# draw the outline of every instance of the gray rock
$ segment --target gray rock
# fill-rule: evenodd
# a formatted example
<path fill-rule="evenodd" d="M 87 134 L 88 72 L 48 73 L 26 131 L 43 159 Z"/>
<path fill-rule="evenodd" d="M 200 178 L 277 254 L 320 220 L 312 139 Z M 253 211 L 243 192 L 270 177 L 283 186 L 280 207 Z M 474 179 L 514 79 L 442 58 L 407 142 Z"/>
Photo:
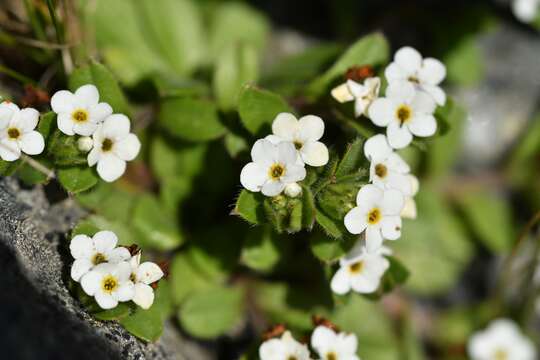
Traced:
<path fill-rule="evenodd" d="M 3 177 L 0 181 L 0 268 L 2 272 L 0 279 L 0 349 L 2 359 L 78 359 L 199 359 L 203 360 L 213 358 L 212 354 L 193 341 L 183 338 L 172 324 L 167 324 L 164 336 L 156 343 L 146 343 L 134 337 L 115 322 L 101 322 L 93 319 L 69 292 L 66 286 L 69 277 L 68 268 L 70 261 L 65 235 L 84 213 L 70 198 L 51 205 L 40 187 L 30 190 L 21 189 L 15 180 Z"/>

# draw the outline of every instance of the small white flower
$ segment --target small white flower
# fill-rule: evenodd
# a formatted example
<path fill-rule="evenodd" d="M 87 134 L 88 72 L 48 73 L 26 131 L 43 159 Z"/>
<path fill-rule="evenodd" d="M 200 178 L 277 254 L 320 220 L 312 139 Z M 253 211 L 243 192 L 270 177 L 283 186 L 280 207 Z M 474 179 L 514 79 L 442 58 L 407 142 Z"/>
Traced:
<path fill-rule="evenodd" d="M 302 190 L 301 186 L 296 183 L 289 183 L 291 184 L 287 184 L 284 190 L 285 195 L 286 195 L 291 198 L 295 198 L 302 194 Z"/>
<path fill-rule="evenodd" d="M 70 249 L 71 254 L 75 260 L 71 269 L 71 276 L 75 281 L 79 281 L 82 276 L 98 265 L 105 262 L 116 263 L 130 259 L 131 255 L 128 249 L 123 247 L 116 247 L 118 240 L 116 234 L 110 231 L 99 231 L 91 238 L 86 235 L 77 235 L 71 240 Z"/>
<path fill-rule="evenodd" d="M 289 360 L 293 359 L 298 360 L 311 360 L 310 354 L 306 345 L 300 343 L 294 339 L 289 331 L 287 331 L 279 338 L 273 338 L 262 343 L 259 349 L 259 356 L 261 360 Z"/>
<path fill-rule="evenodd" d="M 130 121 L 124 114 L 114 114 L 107 117 L 102 124 L 98 128 L 93 135 L 93 142 L 94 146 L 87 158 L 89 166 L 94 166 L 97 162 L 97 171 L 101 178 L 107 182 L 111 182 L 117 179 L 125 172 L 126 166 L 126 161 L 131 161 L 137 156 L 141 148 L 141 144 L 137 136 L 130 132 Z"/>
<path fill-rule="evenodd" d="M 39 119 L 39 115 L 38 111 L 32 108 L 19 109 L 18 105 L 8 102 L 4 102 L 0 104 L 0 157 L 6 161 L 14 161 L 20 158 L 22 152 L 31 155 L 35 155 L 39 154 L 43 151 L 45 146 L 43 137 L 39 132 L 34 130 L 38 123 Z"/>
<path fill-rule="evenodd" d="M 327 146 L 318 140 L 323 136 L 325 126 L 323 120 L 319 117 L 312 115 L 306 115 L 297 120 L 293 114 L 287 113 L 280 113 L 274 120 L 272 126 L 273 135 L 269 135 L 266 139 L 273 143 L 277 143 L 281 141 L 287 141 L 293 143 L 301 159 L 305 164 L 316 167 L 325 165 L 328 161 L 329 157 Z"/>
<path fill-rule="evenodd" d="M 368 109 L 372 102 L 378 97 L 381 82 L 379 77 L 372 77 L 364 80 L 364 84 L 360 84 L 352 80 L 349 80 L 345 83 L 333 89 L 331 93 L 332 95 L 337 101 L 342 102 L 355 101 L 355 116 L 358 117 L 362 115 L 367 115 Z"/>
<path fill-rule="evenodd" d="M 419 188 L 419 182 L 417 178 L 413 175 L 409 174 L 408 178 L 411 185 L 411 194 L 405 196 L 405 204 L 402 211 L 400 215 L 403 218 L 416 219 L 417 215 L 417 211 L 416 204 L 414 197 L 418 192 Z"/>
<path fill-rule="evenodd" d="M 311 345 L 319 355 L 321 359 L 344 360 L 361 360 L 356 354 L 357 350 L 357 339 L 356 335 L 342 332 L 337 333 L 325 326 L 318 326 L 314 331 L 311 338 Z"/>
<path fill-rule="evenodd" d="M 81 278 L 81 285 L 86 294 L 93 296 L 100 307 L 104 309 L 110 309 L 116 307 L 119 302 L 124 302 L 132 300 L 135 293 L 133 283 L 130 279 L 131 271 L 131 267 L 127 261 L 114 264 L 110 263 L 103 263 L 95 267 Z"/>
<path fill-rule="evenodd" d="M 130 261 L 131 271 L 130 279 L 134 284 L 134 295 L 132 301 L 144 309 L 149 309 L 153 303 L 154 299 L 154 289 L 149 285 L 163 278 L 164 274 L 160 267 L 156 264 L 152 262 L 148 262 L 140 263 L 141 253 L 139 252 L 138 254 L 132 257 Z"/>
<path fill-rule="evenodd" d="M 398 239 L 401 235 L 401 222 L 400 213 L 404 205 L 404 195 L 398 190 L 392 189 L 384 190 L 375 185 L 369 184 L 362 187 L 359 191 L 356 198 L 357 206 L 349 211 L 344 218 L 344 224 L 348 231 L 353 234 L 359 234 L 365 231 L 366 244 L 369 251 L 372 252 L 378 249 L 382 244 L 383 239 L 394 240 Z"/>
<path fill-rule="evenodd" d="M 255 142 L 251 151 L 251 155 L 253 162 L 249 163 L 243 167 L 240 177 L 241 184 L 247 189 L 254 192 L 261 192 L 267 196 L 275 196 L 281 193 L 287 185 L 304 179 L 306 175 L 306 171 L 303 165 L 299 165 L 297 161 L 297 155 L 295 147 L 292 142 L 282 142 L 275 144 L 265 139 L 260 139 Z"/>
<path fill-rule="evenodd" d="M 419 90 L 429 94 L 438 105 L 444 105 L 446 101 L 446 93 L 438 86 L 446 78 L 446 67 L 439 60 L 432 58 L 427 58 L 423 59 L 420 53 L 412 47 L 403 47 L 395 53 L 394 60 L 385 70 L 385 75 L 390 85 L 399 82 L 407 82 L 413 85 Z"/>
<path fill-rule="evenodd" d="M 512 9 L 515 16 L 521 21 L 525 23 L 532 22 L 536 18 L 538 13 L 538 9 L 540 5 L 540 0 L 514 0 L 512 3 Z"/>
<path fill-rule="evenodd" d="M 383 256 L 388 252 L 389 248 L 381 247 L 371 253 L 366 247 L 362 246 L 359 251 L 355 248 L 346 256 L 340 259 L 340 269 L 336 272 L 331 281 L 331 288 L 333 292 L 342 295 L 348 293 L 351 289 L 356 292 L 361 293 L 374 293 L 378 288 L 382 277 L 389 266 L 389 261 Z"/>
<path fill-rule="evenodd" d="M 112 109 L 110 105 L 106 103 L 99 103 L 99 93 L 97 89 L 94 85 L 87 84 L 78 88 L 74 94 L 66 90 L 62 90 L 55 93 L 51 99 L 51 108 L 57 115 L 57 123 L 59 130 L 68 135 L 72 135 L 77 134 L 85 136 L 90 136 L 95 132 L 99 124 L 108 116 L 112 114 Z"/>
<path fill-rule="evenodd" d="M 389 143 L 393 148 L 400 149 L 405 147 L 411 143 L 413 136 L 425 137 L 432 136 L 435 132 L 437 128 L 437 122 L 433 115 L 436 105 L 432 98 L 424 92 L 419 92 L 414 89 L 414 86 L 406 82 L 400 82 L 389 85 L 386 91 L 386 97 L 376 99 L 369 108 L 369 117 L 375 125 L 382 127 L 387 127 L 387 138 Z"/>
<path fill-rule="evenodd" d="M 93 147 L 93 140 L 91 137 L 87 136 L 81 136 L 77 141 L 77 146 L 79 150 L 86 153 L 90 151 Z"/>
<path fill-rule="evenodd" d="M 367 140 L 364 145 L 364 153 L 367 159 L 370 160 L 370 181 L 374 184 L 382 188 L 389 189 L 395 189 L 399 190 L 406 196 L 410 196 L 412 193 L 411 183 L 407 175 L 410 171 L 408 164 L 397 154 L 393 150 L 389 145 L 385 136 L 380 134 L 372 137 Z"/>
<path fill-rule="evenodd" d="M 532 360 L 537 359 L 535 347 L 531 340 L 524 336 L 513 321 L 506 319 L 499 319 L 494 321 L 483 331 L 477 332 L 469 339 L 468 348 L 468 352 L 472 360 Z"/>

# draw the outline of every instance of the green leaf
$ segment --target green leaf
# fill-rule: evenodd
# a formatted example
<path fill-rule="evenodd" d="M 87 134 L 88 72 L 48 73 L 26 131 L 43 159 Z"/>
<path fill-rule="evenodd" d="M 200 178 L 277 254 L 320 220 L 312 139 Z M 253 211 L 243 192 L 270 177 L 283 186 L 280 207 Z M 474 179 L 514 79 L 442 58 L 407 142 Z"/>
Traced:
<path fill-rule="evenodd" d="M 55 113 L 51 111 L 40 115 L 40 119 L 37 127 L 37 131 L 42 134 L 46 144 L 48 139 L 56 125 L 56 113 Z"/>
<path fill-rule="evenodd" d="M 77 144 L 78 138 L 77 136 L 68 136 L 64 134 L 57 128 L 53 130 L 53 131 L 46 146 L 47 155 L 53 159 L 56 166 L 66 166 L 83 165 L 87 166 L 87 154 L 80 151 Z"/>
<path fill-rule="evenodd" d="M 333 81 L 340 76 L 343 76 L 348 69 L 353 66 L 360 66 L 365 65 L 378 66 L 387 62 L 389 55 L 389 46 L 384 36 L 378 33 L 374 33 L 366 36 L 360 39 L 351 46 L 325 73 L 314 80 L 307 89 L 308 93 L 311 97 L 317 97 L 325 93 Z"/>
<path fill-rule="evenodd" d="M 171 292 L 174 303 L 178 305 L 183 303 L 184 300 L 191 294 L 210 287 L 214 284 L 213 279 L 209 279 L 204 273 L 200 271 L 186 253 L 179 253 L 174 258 L 171 265 L 171 275 L 169 280 L 171 284 Z"/>
<path fill-rule="evenodd" d="M 212 102 L 206 100 L 191 98 L 170 98 L 163 101 L 161 105 L 161 110 L 159 114 L 159 120 L 162 126 L 173 135 L 189 141 L 208 141 L 220 137 L 225 133 L 226 129 L 220 122 L 217 110 L 215 106 Z"/>
<path fill-rule="evenodd" d="M 22 180 L 25 184 L 30 186 L 33 185 L 45 183 L 49 181 L 49 179 L 47 175 L 31 166 L 26 162 L 23 161 L 23 165 L 18 168 L 17 173 L 17 177 Z M 46 157 L 42 155 L 39 155 L 33 158 L 44 166 L 49 167 L 52 165 L 50 161 L 46 159 Z"/>
<path fill-rule="evenodd" d="M 118 320 L 123 318 L 129 315 L 131 310 L 131 306 L 127 303 L 119 303 L 115 308 L 108 310 L 98 312 L 93 314 L 94 317 L 100 320 Z"/>
<path fill-rule="evenodd" d="M 22 162 L 20 159 L 15 161 L 7 161 L 0 159 L 0 176 L 9 176 L 13 175 L 22 164 Z"/>
<path fill-rule="evenodd" d="M 238 105 L 238 109 L 241 120 L 246 129 L 250 131 L 254 135 L 259 135 L 271 133 L 271 125 L 276 116 L 282 112 L 293 112 L 285 100 L 278 95 L 266 90 L 247 85 L 245 86 L 240 94 Z"/>
<path fill-rule="evenodd" d="M 152 141 L 150 147 L 150 161 L 153 173 L 162 180 L 171 180 L 169 179 L 180 177 L 188 180 L 195 177 L 201 173 L 204 168 L 204 159 L 207 153 L 207 148 L 206 144 L 184 144 L 178 141 L 172 141 L 156 135 Z"/>
<path fill-rule="evenodd" d="M 63 168 L 59 168 L 57 172 L 58 180 L 67 191 L 71 193 L 78 193 L 89 189 L 96 185 L 99 179 L 96 173 L 94 168 L 87 167 L 83 166 L 73 166 L 75 167 Z"/>
<path fill-rule="evenodd" d="M 472 227 L 474 232 L 487 248 L 496 253 L 503 253 L 511 249 L 513 242 L 513 236 L 512 211 L 507 200 L 501 195 L 485 190 L 476 189 L 476 190 L 464 194 L 457 199 L 466 220 Z"/>
<path fill-rule="evenodd" d="M 387 293 L 393 290 L 397 286 L 405 283 L 407 280 L 410 274 L 406 267 L 397 259 L 391 256 L 387 256 L 390 266 L 384 275 L 381 284 L 381 288 L 383 293 Z"/>
<path fill-rule="evenodd" d="M 93 221 L 86 219 L 80 221 L 79 222 L 71 231 L 71 236 L 73 237 L 77 235 L 86 235 L 91 237 L 101 230 Z"/>
<path fill-rule="evenodd" d="M 140 245 L 133 235 L 130 227 L 123 223 L 113 220 L 111 221 L 101 216 L 95 215 L 91 215 L 80 221 L 72 231 L 72 236 L 79 234 L 84 234 L 90 236 L 92 236 L 99 231 L 106 230 L 113 231 L 118 237 L 119 241 L 119 245 L 128 246 L 135 243 Z"/>
<path fill-rule="evenodd" d="M 104 182 L 100 182 L 89 191 L 82 192 L 77 194 L 76 197 L 78 201 L 83 207 L 101 215 L 108 219 L 122 222 L 128 224 L 132 218 L 133 207 L 138 196 L 139 195 L 128 191 L 123 188 L 117 183 L 113 184 Z"/>
<path fill-rule="evenodd" d="M 347 234 L 343 224 L 338 223 L 337 221 L 332 219 L 322 212 L 323 211 L 318 210 L 316 214 L 316 221 L 321 227 L 327 235 L 335 239 L 339 239 L 344 237 Z"/>
<path fill-rule="evenodd" d="M 69 78 L 69 86 L 72 91 L 76 90 L 81 86 L 88 84 L 93 84 L 98 88 L 100 97 L 100 102 L 105 102 L 111 105 L 115 113 L 123 113 L 129 115 L 130 113 L 128 104 L 120 87 L 117 81 L 111 72 L 104 65 L 94 62 L 93 62 L 87 66 L 79 68 L 72 72 Z"/>
<path fill-rule="evenodd" d="M 318 231 L 310 237 L 310 247 L 313 254 L 319 259 L 325 262 L 334 262 L 346 254 L 354 245 L 356 241 L 356 238 L 351 236 L 347 236 L 340 239 L 329 237 L 322 232 Z"/>
<path fill-rule="evenodd" d="M 240 320 L 242 316 L 243 300 L 243 292 L 238 288 L 215 287 L 195 293 L 188 297 L 179 310 L 178 317 L 182 326 L 187 332 L 196 337 L 206 339 L 210 339 L 223 334 L 232 329 Z"/>
<path fill-rule="evenodd" d="M 125 329 L 137 337 L 146 341 L 153 342 L 159 339 L 163 331 L 164 323 L 172 311 L 172 306 L 169 286 L 167 281 L 162 279 L 158 282 L 158 287 L 155 291 L 155 297 L 153 305 L 147 310 L 138 307 L 133 313 L 128 316 L 121 318 L 119 322 Z"/>
<path fill-rule="evenodd" d="M 267 272 L 273 269 L 275 265 L 280 261 L 281 249 L 279 242 L 279 237 L 272 230 L 271 226 L 264 226 L 252 229 L 248 232 L 246 240 L 242 249 L 241 259 L 242 263 L 252 269 L 263 272 Z"/>
<path fill-rule="evenodd" d="M 257 80 L 259 63 L 258 56 L 256 49 L 252 46 L 240 43 L 235 43 L 223 49 L 217 61 L 214 73 L 213 85 L 214 91 L 220 107 L 225 110 L 230 110 L 236 107 L 239 93 L 243 85 Z"/>
<path fill-rule="evenodd" d="M 266 223 L 265 219 L 263 205 L 265 199 L 263 195 L 259 193 L 255 193 L 244 189 L 241 192 L 237 200 L 236 205 L 232 213 L 239 216 L 245 220 L 253 224 L 257 224 Z"/>
<path fill-rule="evenodd" d="M 358 137 L 353 143 L 349 144 L 345 153 L 342 160 L 340 161 L 335 173 L 336 178 L 340 178 L 357 172 L 361 169 L 362 166 L 369 166 L 365 158 L 363 148 L 364 144 L 364 140 Z"/>
<path fill-rule="evenodd" d="M 156 198 L 150 195 L 143 195 L 138 199 L 133 212 L 132 226 L 140 235 L 141 246 L 166 251 L 176 248 L 184 242 L 177 225 L 176 219 L 166 212 Z"/>
<path fill-rule="evenodd" d="M 236 158 L 240 153 L 249 149 L 247 142 L 244 138 L 231 132 L 226 134 L 224 141 L 225 146 L 228 152 L 231 157 Z"/>

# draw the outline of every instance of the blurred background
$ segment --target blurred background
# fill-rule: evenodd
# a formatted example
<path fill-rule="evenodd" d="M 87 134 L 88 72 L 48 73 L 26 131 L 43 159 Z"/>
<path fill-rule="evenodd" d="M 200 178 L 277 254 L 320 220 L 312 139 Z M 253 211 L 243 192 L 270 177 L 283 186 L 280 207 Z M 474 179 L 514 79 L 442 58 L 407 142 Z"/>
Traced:
<path fill-rule="evenodd" d="M 186 0 L 90 0 L 82 1 L 1 0 L 0 5 L 0 96 L 44 110 L 53 92 L 66 87 L 67 73 L 91 60 L 104 64 L 119 82 L 128 99 L 131 119 L 144 144 L 142 159 L 134 163 L 122 181 L 73 196 L 62 193 L 51 183 L 45 185 L 51 203 L 74 197 L 91 216 L 84 221 L 115 229 L 127 243 L 139 243 L 153 257 L 171 262 L 171 318 L 176 330 L 208 348 L 215 359 L 236 359 L 258 347 L 261 332 L 274 323 L 284 323 L 299 334 L 309 334 L 312 314 L 327 316 L 345 330 L 358 334 L 360 356 L 364 359 L 465 359 L 467 338 L 497 316 L 513 317 L 538 345 L 540 338 L 540 272 L 538 268 L 540 192 L 540 36 L 540 21 L 522 22 L 513 15 L 511 1 L 346 0 L 248 1 Z M 372 32 L 380 32 L 388 39 L 392 52 L 404 45 L 416 47 L 423 55 L 438 58 L 446 64 L 448 73 L 444 87 L 460 109 L 444 135 L 402 152 L 422 184 L 417 199 L 418 219 L 405 221 L 402 239 L 391 244 L 394 254 L 411 273 L 406 283 L 376 302 L 357 295 L 335 300 L 326 285 L 331 269 L 313 244 L 322 233 L 277 236 L 264 226 L 255 228 L 230 214 L 239 190 L 239 174 L 253 140 L 239 127 L 236 96 L 243 83 L 252 82 L 281 95 L 301 113 L 332 106 L 328 93 L 313 104 L 305 98 L 309 83 L 326 70 L 351 43 Z M 168 119 L 182 113 L 174 99 L 197 98 L 216 111 L 217 117 L 202 110 L 179 118 L 187 128 L 193 116 L 209 117 L 207 130 L 177 131 Z M 357 135 L 352 128 L 332 121 L 332 113 L 321 109 L 324 120 L 331 124 L 323 140 L 340 150 Z M 158 236 L 146 229 L 157 224 L 164 232 Z M 25 186 L 34 185 L 32 179 L 20 177 Z M 197 304 L 215 295 L 216 303 Z M 59 18 L 50 17 L 51 2 Z"/>

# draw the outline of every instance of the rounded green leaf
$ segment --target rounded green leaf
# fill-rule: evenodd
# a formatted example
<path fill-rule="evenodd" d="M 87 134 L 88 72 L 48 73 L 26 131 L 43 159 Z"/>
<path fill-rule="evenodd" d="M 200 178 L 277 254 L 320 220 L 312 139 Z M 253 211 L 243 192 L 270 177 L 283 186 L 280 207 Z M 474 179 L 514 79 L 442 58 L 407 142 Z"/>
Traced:
<path fill-rule="evenodd" d="M 69 192 L 74 193 L 78 193 L 89 189 L 96 185 L 99 180 L 94 168 L 87 167 L 83 166 L 73 166 L 75 167 L 63 168 L 58 169 L 57 173 L 58 179 L 62 186 Z"/>

